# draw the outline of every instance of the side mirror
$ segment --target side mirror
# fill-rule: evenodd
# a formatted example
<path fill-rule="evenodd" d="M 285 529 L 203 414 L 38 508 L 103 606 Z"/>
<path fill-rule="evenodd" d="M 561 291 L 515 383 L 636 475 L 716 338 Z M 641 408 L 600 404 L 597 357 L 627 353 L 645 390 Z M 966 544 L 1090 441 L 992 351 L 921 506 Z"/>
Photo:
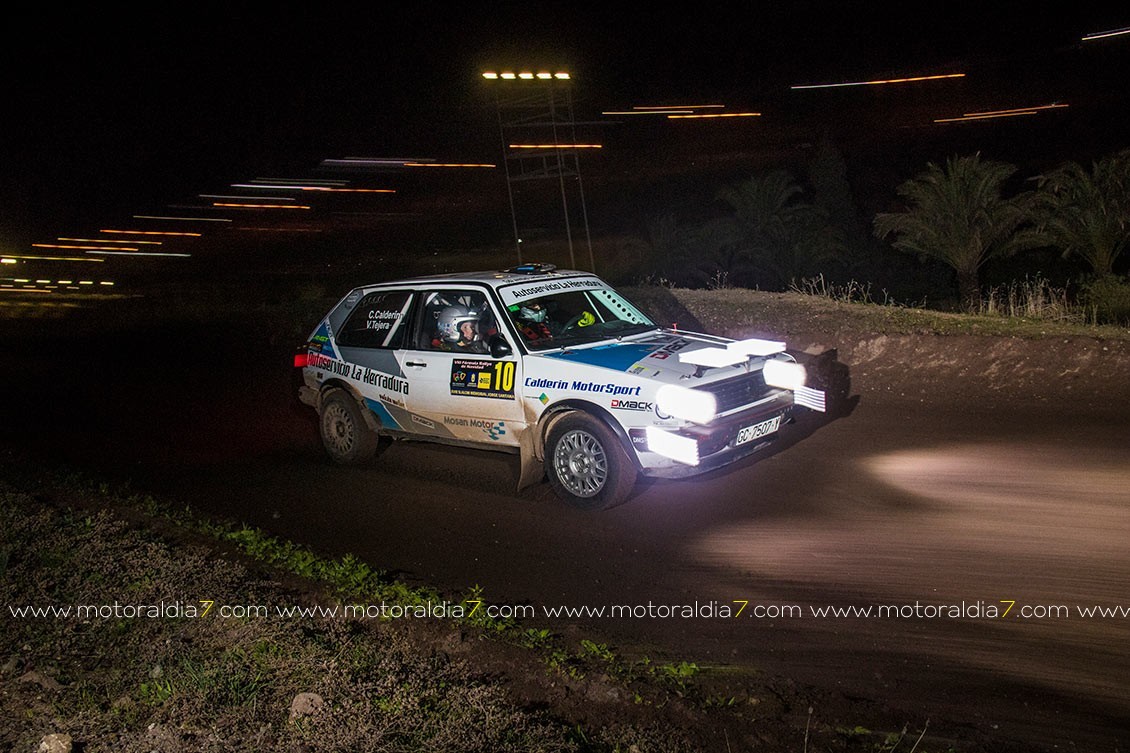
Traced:
<path fill-rule="evenodd" d="M 497 333 L 489 337 L 488 346 L 490 354 L 493 358 L 497 359 L 506 357 L 512 355 L 512 348 L 505 338 L 501 335 Z"/>

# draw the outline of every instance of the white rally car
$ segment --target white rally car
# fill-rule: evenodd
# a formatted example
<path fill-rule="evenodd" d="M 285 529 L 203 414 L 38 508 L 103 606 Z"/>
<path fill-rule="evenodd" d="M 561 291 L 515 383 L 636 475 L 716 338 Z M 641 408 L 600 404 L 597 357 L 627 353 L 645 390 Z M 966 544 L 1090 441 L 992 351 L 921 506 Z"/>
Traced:
<path fill-rule="evenodd" d="M 754 453 L 775 438 L 795 404 L 823 412 L 824 392 L 805 386 L 806 372 L 780 342 L 757 339 L 737 340 L 661 327 L 596 275 L 533 264 L 507 270 L 423 277 L 356 287 L 330 310 L 295 356 L 300 375 L 299 400 L 317 410 L 323 443 L 331 459 L 342 464 L 364 463 L 375 455 L 381 438 L 424 440 L 516 452 L 521 458 L 520 488 L 540 481 L 544 475 L 560 498 L 585 509 L 603 509 L 626 500 L 639 476 L 682 477 L 714 469 Z"/>

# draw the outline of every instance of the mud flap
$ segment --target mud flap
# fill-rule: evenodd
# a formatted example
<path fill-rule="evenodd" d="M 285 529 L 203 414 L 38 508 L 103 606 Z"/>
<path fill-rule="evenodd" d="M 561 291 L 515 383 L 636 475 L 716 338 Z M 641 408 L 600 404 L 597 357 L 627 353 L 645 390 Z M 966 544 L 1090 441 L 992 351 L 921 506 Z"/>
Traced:
<path fill-rule="evenodd" d="M 535 454 L 533 435 L 533 427 L 522 433 L 519 443 L 520 467 L 517 489 L 521 490 L 541 482 L 544 478 L 544 467 L 542 462 Z"/>

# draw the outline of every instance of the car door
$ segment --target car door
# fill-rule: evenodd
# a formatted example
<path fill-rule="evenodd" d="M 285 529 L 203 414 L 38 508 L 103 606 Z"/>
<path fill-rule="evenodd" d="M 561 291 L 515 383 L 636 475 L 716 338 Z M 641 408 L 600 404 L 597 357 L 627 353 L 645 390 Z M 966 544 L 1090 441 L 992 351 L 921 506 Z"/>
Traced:
<path fill-rule="evenodd" d="M 338 376 L 347 380 L 362 397 L 366 406 L 375 414 L 383 427 L 396 431 L 419 432 L 408 411 L 406 401 L 410 386 L 407 376 L 402 369 L 399 356 L 412 332 L 408 315 L 415 300 L 413 291 L 377 289 L 346 300 L 339 314 L 340 321 L 330 321 L 334 329 L 336 345 L 346 366 Z"/>
<path fill-rule="evenodd" d="M 406 403 L 418 430 L 436 437 L 485 444 L 517 446 L 520 433 L 526 426 L 516 386 L 520 378 L 521 363 L 511 343 L 511 353 L 497 359 L 487 353 L 465 350 L 442 338 L 438 330 L 441 317 L 454 310 L 478 312 L 482 342 L 497 332 L 497 312 L 485 289 L 448 286 L 420 292 L 417 306 L 414 335 L 401 355 L 403 371 L 411 384 Z"/>

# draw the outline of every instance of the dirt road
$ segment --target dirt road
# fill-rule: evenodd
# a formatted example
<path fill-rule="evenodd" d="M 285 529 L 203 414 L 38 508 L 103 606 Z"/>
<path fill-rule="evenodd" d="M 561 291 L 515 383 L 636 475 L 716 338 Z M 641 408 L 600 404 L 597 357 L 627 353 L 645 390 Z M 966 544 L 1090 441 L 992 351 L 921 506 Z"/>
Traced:
<path fill-rule="evenodd" d="M 353 553 L 380 569 L 457 594 L 479 585 L 489 604 L 520 612 L 528 622 L 606 642 L 624 654 L 694 662 L 742 686 L 776 675 L 810 688 L 814 713 L 850 726 L 929 726 L 937 734 L 1093 751 L 1124 750 L 1129 742 L 1130 616 L 1086 614 L 1095 607 L 1130 609 L 1130 436 L 1127 405 L 1050 399 L 1003 401 L 968 383 L 914 390 L 904 369 L 896 382 L 862 366 L 853 374 L 852 403 L 830 421 L 808 413 L 762 458 L 694 480 L 642 484 L 628 504 L 604 513 L 580 513 L 557 503 L 545 486 L 515 494 L 516 462 L 511 456 L 422 445 L 395 445 L 370 469 L 336 469 L 323 460 L 311 422 L 291 409 L 286 348 L 279 344 L 248 348 L 225 331 L 184 329 L 123 348 L 124 341 L 61 337 L 22 346 L 0 372 L 11 442 L 46 455 L 265 529 L 331 555 Z"/>

